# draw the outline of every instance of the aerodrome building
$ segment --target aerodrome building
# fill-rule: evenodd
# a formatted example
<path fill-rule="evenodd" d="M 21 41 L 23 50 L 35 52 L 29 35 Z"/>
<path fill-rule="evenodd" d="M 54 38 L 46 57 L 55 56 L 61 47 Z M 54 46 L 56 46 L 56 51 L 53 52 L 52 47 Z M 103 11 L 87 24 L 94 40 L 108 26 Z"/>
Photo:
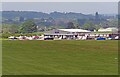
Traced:
<path fill-rule="evenodd" d="M 91 33 L 91 31 L 88 31 L 88 30 L 83 30 L 83 29 L 55 29 L 44 33 L 44 36 L 45 38 L 47 40 L 47 39 L 55 39 L 55 40 L 61 40 L 61 39 L 81 39 L 81 38 L 83 39 L 88 38 L 86 37 L 87 34 Z M 83 38 L 82 37 L 83 37 Z"/>
<path fill-rule="evenodd" d="M 111 39 L 115 39 L 116 36 L 119 36 L 117 28 L 109 28 L 105 29 L 101 29 L 97 32 L 92 32 L 88 30 L 78 29 L 56 29 L 49 31 L 45 32 L 44 35 L 45 40 L 53 39 L 56 40 L 60 40 L 65 39 L 70 40 L 74 39 L 75 40 L 82 40 L 91 39 L 102 38 Z"/>

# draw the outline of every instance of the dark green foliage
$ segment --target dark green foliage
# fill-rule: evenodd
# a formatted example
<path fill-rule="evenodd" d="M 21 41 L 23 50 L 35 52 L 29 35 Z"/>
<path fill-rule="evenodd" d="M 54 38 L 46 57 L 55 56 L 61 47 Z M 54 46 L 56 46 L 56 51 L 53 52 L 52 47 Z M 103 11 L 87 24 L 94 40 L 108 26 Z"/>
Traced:
<path fill-rule="evenodd" d="M 8 33 L 4 33 L 0 35 L 3 35 L 0 37 L 4 38 L 7 38 L 11 36 L 13 36 L 13 34 Z"/>
<path fill-rule="evenodd" d="M 75 27 L 73 23 L 74 22 L 68 22 L 67 25 L 68 25 L 67 28 L 70 29 L 75 29 Z"/>
<path fill-rule="evenodd" d="M 18 33 L 18 29 L 19 29 L 18 25 L 12 24 L 2 24 L 2 33 L 8 33 L 13 34 Z"/>
<path fill-rule="evenodd" d="M 31 20 L 27 20 L 29 21 L 25 21 L 20 27 L 20 33 L 30 33 L 37 32 L 37 25 Z"/>
<path fill-rule="evenodd" d="M 83 25 L 83 29 L 89 30 L 92 31 L 96 29 L 95 24 L 92 23 L 94 22 L 88 22 Z"/>
<path fill-rule="evenodd" d="M 68 22 L 67 24 L 67 28 L 70 29 L 79 29 L 80 27 L 78 23 L 72 22 Z"/>

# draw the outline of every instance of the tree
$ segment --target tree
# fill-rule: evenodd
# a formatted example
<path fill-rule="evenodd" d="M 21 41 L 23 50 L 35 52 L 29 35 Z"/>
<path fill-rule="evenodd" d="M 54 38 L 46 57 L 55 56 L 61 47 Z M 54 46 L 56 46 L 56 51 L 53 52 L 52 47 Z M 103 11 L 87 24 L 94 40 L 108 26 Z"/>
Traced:
<path fill-rule="evenodd" d="M 95 26 L 94 24 L 94 28 L 97 32 L 99 28 L 100 30 L 101 26 L 100 24 L 96 24 Z"/>
<path fill-rule="evenodd" d="M 9 25 L 7 24 L 3 24 L 2 27 L 2 33 L 9 33 Z"/>
<path fill-rule="evenodd" d="M 29 21 L 25 21 L 20 27 L 20 32 L 23 33 L 30 33 L 37 32 L 37 25 L 31 20 L 27 20 Z"/>
<path fill-rule="evenodd" d="M 2 27 L 2 33 L 8 33 L 13 34 L 18 32 L 18 25 L 12 24 L 3 24 Z"/>
<path fill-rule="evenodd" d="M 83 25 L 83 29 L 90 30 L 91 31 L 95 31 L 93 30 L 97 28 L 95 26 L 92 22 L 88 22 Z"/>
<path fill-rule="evenodd" d="M 74 28 L 72 29 L 76 28 L 75 27 L 73 23 L 74 22 L 68 22 L 67 24 L 67 28 L 70 29 Z"/>
<path fill-rule="evenodd" d="M 79 24 L 78 20 L 76 20 L 73 22 L 75 29 L 80 29 L 80 22 Z"/>
<path fill-rule="evenodd" d="M 18 26 L 14 24 L 10 26 L 9 32 L 12 34 L 19 32 L 18 31 Z"/>
<path fill-rule="evenodd" d="M 76 29 L 80 28 L 79 24 L 74 22 L 75 23 L 71 22 L 68 22 L 67 25 L 68 25 L 67 28 L 70 29 Z"/>
<path fill-rule="evenodd" d="M 83 29 L 88 29 L 86 30 L 90 29 L 90 24 L 86 23 L 83 25 Z"/>

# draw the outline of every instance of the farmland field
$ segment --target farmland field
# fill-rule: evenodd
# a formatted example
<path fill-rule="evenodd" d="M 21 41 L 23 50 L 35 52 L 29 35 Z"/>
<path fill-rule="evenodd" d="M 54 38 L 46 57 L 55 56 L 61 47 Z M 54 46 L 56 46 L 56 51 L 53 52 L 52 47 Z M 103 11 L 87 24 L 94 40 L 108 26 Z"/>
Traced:
<path fill-rule="evenodd" d="M 73 40 L 69 41 L 65 40 L 61 41 L 36 41 L 38 40 L 30 41 L 26 40 L 22 41 L 14 40 L 16 41 L 8 40 L 3 40 L 2 48 L 3 50 L 2 54 L 3 60 L 3 75 L 117 75 L 118 73 L 118 41 L 113 40 L 103 41 L 94 41 L 96 40 L 88 41 L 77 41 Z"/>

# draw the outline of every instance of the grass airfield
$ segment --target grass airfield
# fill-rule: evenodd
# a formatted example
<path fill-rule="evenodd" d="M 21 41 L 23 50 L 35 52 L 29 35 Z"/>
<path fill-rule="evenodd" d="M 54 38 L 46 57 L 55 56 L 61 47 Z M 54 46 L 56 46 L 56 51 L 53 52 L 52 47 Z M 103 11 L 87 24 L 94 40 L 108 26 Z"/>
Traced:
<path fill-rule="evenodd" d="M 2 53 L 3 67 L 2 65 L 3 70 L 2 71 L 3 75 L 117 75 L 118 73 L 118 41 L 116 40 L 99 41 L 93 40 L 72 40 L 54 41 L 45 41 L 31 40 L 33 41 L 25 40 L 22 41 L 18 40 L 3 40 L 2 43 Z"/>

